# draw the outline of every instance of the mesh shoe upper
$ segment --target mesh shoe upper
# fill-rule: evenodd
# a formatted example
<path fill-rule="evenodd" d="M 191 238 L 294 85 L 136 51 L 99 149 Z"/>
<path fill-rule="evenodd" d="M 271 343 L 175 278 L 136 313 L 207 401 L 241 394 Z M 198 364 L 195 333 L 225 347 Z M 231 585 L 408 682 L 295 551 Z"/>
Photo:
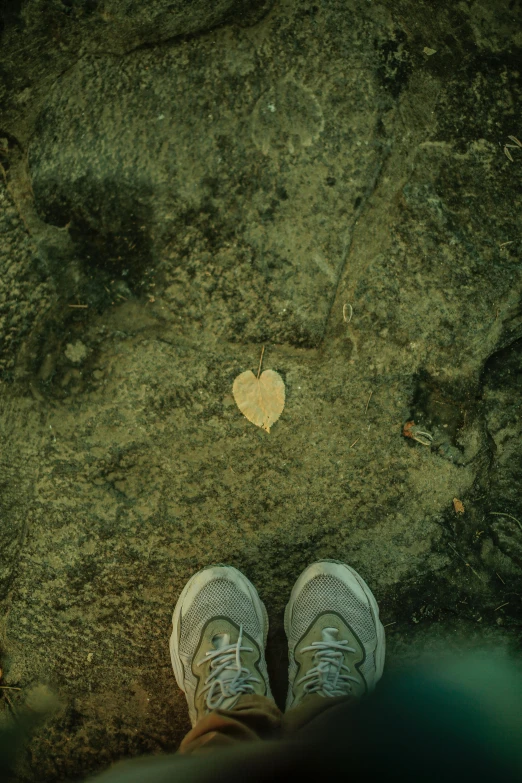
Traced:
<path fill-rule="evenodd" d="M 254 607 L 250 598 L 232 581 L 222 578 L 216 578 L 206 584 L 197 594 L 187 612 L 182 615 L 179 648 L 180 654 L 187 658 L 186 673 L 188 675 L 187 667 L 199 644 L 201 631 L 206 622 L 211 618 L 225 615 L 237 625 L 242 625 L 246 633 L 255 638 L 262 636 L 262 629 Z"/>

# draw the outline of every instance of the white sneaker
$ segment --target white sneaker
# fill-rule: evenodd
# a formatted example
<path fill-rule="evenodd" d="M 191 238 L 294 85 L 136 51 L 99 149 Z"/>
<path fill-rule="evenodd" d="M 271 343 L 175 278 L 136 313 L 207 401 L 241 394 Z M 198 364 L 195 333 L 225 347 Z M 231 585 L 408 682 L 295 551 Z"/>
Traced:
<path fill-rule="evenodd" d="M 297 580 L 285 611 L 285 626 L 289 647 L 289 686 L 286 706 L 287 710 L 296 706 L 309 694 L 318 694 L 324 697 L 351 695 L 359 697 L 372 690 L 382 675 L 385 655 L 385 632 L 379 617 L 378 605 L 368 585 L 354 569 L 338 561 L 324 560 L 309 566 Z"/>
<path fill-rule="evenodd" d="M 173 629 L 170 641 L 170 649 L 173 668 L 178 685 L 186 694 L 192 726 L 202 717 L 217 708 L 232 709 L 242 694 L 260 694 L 272 698 L 264 654 L 268 630 L 268 619 L 265 607 L 252 583 L 238 570 L 230 566 L 216 565 L 201 570 L 190 578 L 178 599 L 173 615 Z"/>

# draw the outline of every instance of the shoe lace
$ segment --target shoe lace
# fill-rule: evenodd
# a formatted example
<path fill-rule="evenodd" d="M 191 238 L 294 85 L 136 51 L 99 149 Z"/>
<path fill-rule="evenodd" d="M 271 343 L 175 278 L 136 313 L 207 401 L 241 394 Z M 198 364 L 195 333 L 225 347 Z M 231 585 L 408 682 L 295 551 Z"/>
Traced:
<path fill-rule="evenodd" d="M 206 652 L 205 658 L 196 663 L 197 667 L 210 661 L 210 672 L 206 679 L 202 692 L 208 691 L 206 698 L 206 706 L 210 710 L 219 708 L 224 699 L 248 693 L 254 693 L 253 682 L 261 682 L 258 678 L 253 675 L 248 668 L 242 665 L 241 658 L 241 652 L 252 652 L 253 648 L 242 645 L 243 628 L 241 625 L 237 642 L 235 642 Z"/>
<path fill-rule="evenodd" d="M 328 697 L 344 696 L 352 693 L 352 682 L 358 683 L 357 678 L 349 674 L 351 670 L 349 666 L 344 663 L 344 657 L 347 652 L 356 653 L 355 649 L 349 646 L 348 640 L 335 641 L 331 640 L 314 642 L 307 647 L 301 648 L 300 652 L 314 652 L 313 661 L 315 665 L 302 677 L 297 681 L 296 685 L 303 684 L 303 689 L 306 694 L 313 693 L 319 693 Z"/>

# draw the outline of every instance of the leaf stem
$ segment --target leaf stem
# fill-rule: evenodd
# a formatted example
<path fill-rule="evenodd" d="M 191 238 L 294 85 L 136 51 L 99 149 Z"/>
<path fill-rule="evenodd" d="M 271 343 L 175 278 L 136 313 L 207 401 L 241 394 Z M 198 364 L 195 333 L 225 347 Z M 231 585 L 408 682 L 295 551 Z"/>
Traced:
<path fill-rule="evenodd" d="M 260 375 L 263 358 L 264 353 L 265 349 L 265 346 L 263 345 L 260 359 L 258 371 L 257 375 L 257 379 L 259 379 Z"/>

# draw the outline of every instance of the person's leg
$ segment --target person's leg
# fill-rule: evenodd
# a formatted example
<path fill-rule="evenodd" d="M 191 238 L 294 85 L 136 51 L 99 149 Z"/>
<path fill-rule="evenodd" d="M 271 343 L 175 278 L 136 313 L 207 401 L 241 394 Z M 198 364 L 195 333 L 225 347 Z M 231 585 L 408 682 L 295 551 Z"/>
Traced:
<path fill-rule="evenodd" d="M 234 708 L 228 710 L 222 709 L 215 709 L 200 719 L 184 738 L 177 753 L 184 754 L 189 754 L 219 747 L 228 747 L 236 743 L 273 737 L 279 730 L 282 714 L 273 700 L 263 696 L 254 694 L 240 696 Z"/>
<path fill-rule="evenodd" d="M 268 620 L 265 608 L 255 588 L 243 574 L 234 568 L 225 566 L 211 566 L 197 573 L 188 581 L 177 602 L 173 616 L 173 629 L 170 641 L 171 658 L 177 683 L 186 695 L 192 728 L 181 744 L 179 752 L 185 755 L 241 742 L 268 738 L 276 733 L 280 725 L 281 713 L 275 704 L 270 689 L 264 654 L 268 629 Z"/>
<path fill-rule="evenodd" d="M 296 737 L 298 738 L 304 735 L 305 731 L 308 726 L 313 727 L 320 718 L 331 711 L 336 707 L 340 705 L 349 707 L 355 701 L 349 697 L 323 697 L 314 695 L 309 697 L 297 706 L 287 711 L 283 716 L 281 720 L 281 734 L 283 738 Z"/>
<path fill-rule="evenodd" d="M 501 661 L 475 666 L 472 661 L 459 661 L 455 673 L 415 671 L 388 676 L 384 684 L 367 698 L 381 676 L 384 659 L 384 642 L 376 602 L 364 581 L 348 566 L 321 562 L 306 570 L 295 586 L 285 617 L 290 653 L 288 708 L 283 720 L 286 738 L 261 743 L 236 741 L 265 736 L 278 726 L 279 714 L 268 693 L 240 695 L 232 705 L 225 702 L 213 712 L 205 709 L 206 696 L 193 687 L 202 713 L 195 727 L 194 742 L 207 749 L 226 742 L 227 726 L 234 725 L 229 746 L 215 756 L 196 752 L 144 758 L 119 764 L 96 779 L 95 783 L 220 783 L 238 778 L 266 783 L 286 783 L 290 780 L 313 783 L 325 774 L 370 780 L 389 778 L 406 782 L 490 783 L 493 779 L 511 783 L 522 780 L 522 727 L 520 711 L 522 700 L 522 676 Z M 190 610 L 181 613 L 180 638 L 187 638 Z M 241 656 L 244 639 L 236 644 Z"/>
<path fill-rule="evenodd" d="M 155 755 L 118 764 L 90 783 L 223 783 L 235 780 L 255 781 L 259 783 L 285 783 L 296 780 L 300 783 L 315 783 L 324 778 L 374 781 L 389 780 L 405 783 L 489 783 L 519 783 L 522 779 L 522 676 L 519 668 L 490 654 L 490 660 L 474 661 L 467 656 L 453 661 L 454 671 L 447 671 L 447 661 L 431 672 L 412 663 L 402 674 L 390 672 L 376 692 L 354 704 L 341 699 L 337 705 L 327 699 L 328 707 L 290 738 L 263 742 L 240 742 L 217 753 L 167 756 Z"/>

